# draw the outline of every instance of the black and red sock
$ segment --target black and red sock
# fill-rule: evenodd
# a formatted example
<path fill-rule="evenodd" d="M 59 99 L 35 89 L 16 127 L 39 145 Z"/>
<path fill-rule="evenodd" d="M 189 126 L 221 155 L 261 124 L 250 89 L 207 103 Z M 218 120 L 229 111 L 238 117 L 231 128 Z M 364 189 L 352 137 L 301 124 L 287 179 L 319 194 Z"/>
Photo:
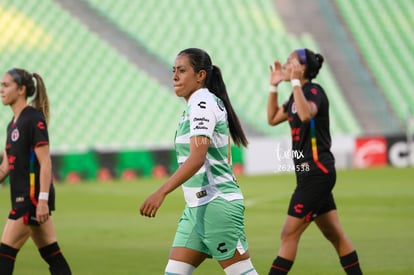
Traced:
<path fill-rule="evenodd" d="M 10 275 L 13 273 L 16 257 L 19 250 L 9 246 L 1 242 L 0 247 L 0 274 L 3 275 Z"/>
<path fill-rule="evenodd" d="M 290 270 L 293 264 L 293 261 L 285 259 L 279 256 L 277 256 L 277 257 L 274 261 L 268 274 L 269 275 L 287 275 Z"/>
<path fill-rule="evenodd" d="M 340 262 L 347 275 L 359 275 L 363 274 L 361 270 L 358 257 L 356 251 L 351 252 L 351 253 L 344 256 L 340 257 Z"/>
<path fill-rule="evenodd" d="M 56 242 L 39 249 L 39 251 L 42 257 L 49 265 L 49 269 L 52 275 L 71 275 L 71 271 L 69 266 L 67 262 L 63 256 L 57 243 L 58 242 Z"/>

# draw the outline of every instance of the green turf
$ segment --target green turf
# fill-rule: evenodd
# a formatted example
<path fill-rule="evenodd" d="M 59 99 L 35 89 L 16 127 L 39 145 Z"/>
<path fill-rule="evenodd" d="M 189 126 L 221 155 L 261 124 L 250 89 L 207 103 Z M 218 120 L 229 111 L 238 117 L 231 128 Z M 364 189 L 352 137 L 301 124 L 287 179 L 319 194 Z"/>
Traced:
<path fill-rule="evenodd" d="M 174 232 L 184 204 L 181 190 L 177 190 L 168 196 L 155 219 L 142 218 L 137 211 L 144 198 L 157 188 L 162 180 L 141 179 L 133 182 L 125 182 L 117 181 L 109 183 L 87 182 L 75 185 L 57 183 L 57 210 L 53 215 L 59 242 L 64 253 L 72 268 L 75 275 L 90 274 L 123 274 L 154 275 L 163 274 Z M 378 169 L 339 171 L 337 185 L 334 191 L 342 224 L 358 251 L 364 274 L 380 275 L 401 274 L 414 274 L 414 175 L 414 169 L 382 168 Z M 279 235 L 284 218 L 288 201 L 294 185 L 294 175 L 270 175 L 253 177 L 241 176 L 238 179 L 246 199 L 246 230 L 253 262 L 259 274 L 266 274 L 279 246 Z M 343 274 L 337 257 L 332 247 L 312 225 L 305 233 L 301 241 L 297 258 L 290 274 L 330 274 Z M 18 255 L 14 274 L 47 274 L 47 266 L 41 259 L 32 241 L 28 241 Z M 200 275 L 223 274 L 215 260 L 207 260 L 193 273 Z M 0 189 L 0 208 L 3 218 L 0 222 L 1 229 L 7 217 L 9 208 L 9 191 L 7 185 Z"/>

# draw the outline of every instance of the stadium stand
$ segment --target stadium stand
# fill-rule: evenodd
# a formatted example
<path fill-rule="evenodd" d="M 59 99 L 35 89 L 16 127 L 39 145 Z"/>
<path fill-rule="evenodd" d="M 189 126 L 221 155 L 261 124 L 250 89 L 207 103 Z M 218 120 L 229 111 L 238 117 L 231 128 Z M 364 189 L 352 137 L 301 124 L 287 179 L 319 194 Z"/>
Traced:
<path fill-rule="evenodd" d="M 298 37 L 287 34 L 281 20 L 275 10 L 272 1 L 211 1 L 197 2 L 178 0 L 173 5 L 168 1 L 160 1 L 154 6 L 145 1 L 121 1 L 109 0 L 105 1 L 89 0 L 83 0 L 123 31 L 135 39 L 137 43 L 143 44 L 153 54 L 158 56 L 168 64 L 172 64 L 173 58 L 182 49 L 189 47 L 198 47 L 206 49 L 223 72 L 233 104 L 237 110 L 249 110 L 249 112 L 240 111 L 240 115 L 243 121 L 251 125 L 261 134 L 274 136 L 283 135 L 287 132 L 286 127 L 272 128 L 267 125 L 265 109 L 267 96 L 263 91 L 267 90 L 268 63 L 278 56 L 285 57 L 292 49 L 300 47 L 307 47 L 318 50 L 318 46 L 308 34 Z M 361 130 L 357 121 L 346 104 L 328 66 L 317 80 L 330 91 L 332 104 L 341 107 L 332 109 L 332 129 L 334 133 L 344 133 L 359 134 Z M 290 92 L 286 90 L 285 95 Z"/>
<path fill-rule="evenodd" d="M 62 178 L 77 170 L 86 178 L 93 178 L 99 170 L 101 159 L 96 155 L 108 152 L 116 152 L 114 173 L 118 176 L 126 169 L 133 169 L 144 175 L 151 175 L 151 167 L 156 164 L 152 156 L 142 156 L 143 152 L 157 148 L 171 148 L 178 118 L 183 108 L 183 101 L 177 99 L 170 87 L 145 70 L 146 64 L 134 64 L 108 41 L 102 39 L 98 31 L 93 31 L 73 14 L 53 0 L 34 1 L 16 0 L 0 3 L 0 24 L 3 28 L 0 44 L 0 59 L 3 70 L 14 67 L 21 67 L 37 72 L 43 76 L 47 86 L 51 103 L 51 122 L 49 129 L 52 141 L 51 148 L 53 153 L 63 155 L 59 162 Z M 253 129 L 252 134 L 276 137 L 287 134 L 288 125 L 274 128 L 268 126 L 266 120 L 266 108 L 269 62 L 278 57 L 285 58 L 292 49 L 306 47 L 319 51 L 319 46 L 310 34 L 293 35 L 288 33 L 271 0 L 253 1 L 245 0 L 177 1 L 113 0 L 74 0 L 88 5 L 104 19 L 114 25 L 121 34 L 129 37 L 166 65 L 166 70 L 170 70 L 174 58 L 179 51 L 188 47 L 199 47 L 208 51 L 217 65 L 222 69 L 233 104 L 243 123 Z M 411 92 L 412 82 L 410 77 L 413 73 L 412 65 L 413 19 L 409 16 L 414 8 L 409 1 L 382 2 L 347 0 L 336 0 L 370 67 L 398 116 L 404 120 L 404 106 L 414 106 L 414 98 Z M 346 134 L 359 135 L 364 131 L 347 104 L 327 61 L 317 80 L 329 91 L 331 106 L 331 125 L 333 134 Z M 4 129 L 12 117 L 9 108 L 1 108 L 0 119 Z M 286 99 L 289 93 L 289 84 L 281 88 L 281 100 Z M 137 161 L 131 168 L 131 158 L 147 160 L 142 165 Z M 237 161 L 243 162 L 240 151 L 236 151 Z M 4 140 L 4 130 L 0 131 L 0 138 Z M 168 163 L 168 167 L 175 167 L 176 163 Z"/>
<path fill-rule="evenodd" d="M 414 61 L 413 49 L 414 25 L 414 21 L 411 15 L 414 11 L 414 3 L 411 1 L 380 1 L 368 0 L 364 1 L 350 0 L 336 0 L 346 23 L 351 31 L 355 39 L 362 54 L 378 83 L 391 105 L 393 110 L 403 122 L 406 118 L 408 109 L 414 107 L 414 96 L 412 92 L 413 85 L 412 76 L 414 73 L 414 69 L 412 65 Z"/>
<path fill-rule="evenodd" d="M 4 27 L 0 58 L 3 71 L 13 67 L 22 67 L 42 75 L 46 83 L 51 103 L 51 122 L 49 126 L 49 132 L 51 136 L 51 149 L 54 154 L 65 155 L 61 162 L 61 177 L 65 177 L 73 170 L 77 170 L 88 178 L 92 178 L 96 171 L 94 164 L 88 165 L 84 163 L 90 159 L 90 152 L 97 150 L 103 151 L 121 149 L 129 150 L 148 149 L 157 146 L 171 146 L 176 127 L 177 120 L 184 105 L 165 87 L 136 67 L 132 66 L 126 58 L 116 52 L 52 1 L 46 0 L 41 2 L 18 0 L 6 4 L 0 4 L 0 23 Z M 0 134 L 3 141 L 5 137 L 5 129 L 12 116 L 10 108 L 1 108 L 0 117 L 3 127 Z"/>
<path fill-rule="evenodd" d="M 47 85 L 51 103 L 51 116 L 50 133 L 52 137 L 52 148 L 56 151 L 83 151 L 93 148 L 110 148 L 147 147 L 170 144 L 175 131 L 176 121 L 182 109 L 182 103 L 165 87 L 159 85 L 157 81 L 130 64 L 126 58 L 120 55 L 103 42 L 96 36 L 57 6 L 53 1 L 29 2 L 19 0 L 1 8 L 3 24 L 9 27 L 4 38 L 11 42 L 2 44 L 1 62 L 3 70 L 14 67 L 23 67 L 41 74 L 44 78 Z M 4 126 L 11 118 L 10 109 L 2 108 L 1 117 Z M 166 119 L 160 119 L 158 110 L 161 110 Z"/>

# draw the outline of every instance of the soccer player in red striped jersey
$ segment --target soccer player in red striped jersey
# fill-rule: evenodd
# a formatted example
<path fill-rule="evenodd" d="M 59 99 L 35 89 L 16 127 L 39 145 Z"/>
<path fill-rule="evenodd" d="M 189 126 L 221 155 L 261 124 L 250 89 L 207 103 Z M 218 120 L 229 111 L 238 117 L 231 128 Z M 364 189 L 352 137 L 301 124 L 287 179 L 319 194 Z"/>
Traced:
<path fill-rule="evenodd" d="M 1 94 L 3 104 L 11 106 L 14 116 L 7 128 L 7 138 L 5 150 L 0 168 L 0 183 L 9 175 L 12 208 L 2 234 L 0 248 L 0 275 L 12 274 L 17 253 L 30 236 L 38 248 L 41 256 L 49 265 L 50 274 L 70 275 L 71 271 L 57 243 L 51 212 L 55 206 L 55 197 L 52 179 L 52 165 L 49 150 L 49 140 L 47 126 L 49 115 L 49 104 L 45 86 L 43 80 L 39 74 L 32 74 L 22 69 L 14 68 L 3 75 L 1 82 Z M 27 99 L 33 97 L 32 104 L 28 104 Z"/>
<path fill-rule="evenodd" d="M 297 180 L 295 190 L 291 198 L 286 219 L 281 234 L 281 244 L 278 254 L 271 267 L 268 275 L 287 274 L 291 268 L 295 259 L 300 238 L 302 234 L 313 220 L 322 233 L 333 245 L 340 259 L 341 264 L 347 274 L 362 275 L 357 254 L 351 242 L 340 225 L 336 206 L 332 192 L 336 182 L 335 159 L 330 149 L 331 145 L 331 138 L 329 126 L 329 104 L 327 96 L 323 88 L 312 81 L 318 74 L 324 60 L 323 56 L 308 49 L 299 49 L 292 52 L 283 66 L 277 61 L 271 66 L 270 81 L 270 90 L 267 107 L 268 123 L 273 126 L 288 120 L 291 128 L 292 142 L 292 152 L 289 152 L 292 157 Z M 283 105 L 279 106 L 277 86 L 283 81 L 291 82 L 293 91 L 289 98 Z"/>

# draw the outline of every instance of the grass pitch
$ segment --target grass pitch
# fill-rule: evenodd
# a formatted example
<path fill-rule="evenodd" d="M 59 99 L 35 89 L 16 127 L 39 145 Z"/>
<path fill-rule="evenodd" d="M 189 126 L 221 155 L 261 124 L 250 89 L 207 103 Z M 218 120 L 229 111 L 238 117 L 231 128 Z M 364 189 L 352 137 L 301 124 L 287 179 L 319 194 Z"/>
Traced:
<path fill-rule="evenodd" d="M 178 189 L 168 196 L 155 219 L 140 217 L 138 210 L 141 202 L 161 184 L 163 180 L 147 179 L 141 179 L 129 182 L 117 181 L 104 183 L 92 182 L 85 182 L 75 185 L 57 183 L 57 211 L 53 213 L 59 243 L 72 269 L 74 275 L 132 274 L 145 275 L 162 274 L 167 261 L 170 247 L 175 231 L 178 219 L 184 206 L 182 192 Z M 334 192 L 342 225 L 357 249 L 364 274 L 381 275 L 398 275 L 414 274 L 414 182 L 414 169 L 379 168 L 374 169 L 338 171 L 338 178 Z M 295 183 L 294 174 L 276 174 L 263 176 L 239 176 L 238 180 L 246 199 L 246 231 L 253 263 L 260 274 L 266 274 L 278 250 L 280 231 L 285 218 L 287 205 Z M 333 247 L 323 237 L 315 225 L 311 225 L 302 237 L 297 258 L 290 274 L 316 274 L 320 275 L 345 274 L 341 268 Z M 49 274 L 46 266 L 33 243 L 30 239 L 18 254 L 14 274 Z M 0 191 L 0 212 L 3 217 L 0 221 L 0 229 L 4 226 L 9 210 L 9 189 L 6 184 Z M 224 274 L 216 261 L 208 259 L 193 273 L 197 275 Z"/>

